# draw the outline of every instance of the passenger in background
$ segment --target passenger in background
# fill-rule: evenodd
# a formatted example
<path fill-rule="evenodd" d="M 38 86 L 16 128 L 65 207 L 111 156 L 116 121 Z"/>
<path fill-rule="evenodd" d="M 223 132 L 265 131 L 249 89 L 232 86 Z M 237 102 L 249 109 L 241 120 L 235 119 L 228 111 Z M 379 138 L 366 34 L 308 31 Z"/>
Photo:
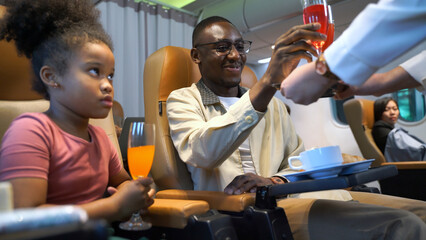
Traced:
<path fill-rule="evenodd" d="M 282 101 L 273 97 L 276 91 L 272 85 L 281 81 L 294 69 L 301 58 L 309 58 L 306 51 L 316 54 L 314 49 L 305 40 L 321 39 L 320 34 L 315 31 L 319 25 L 314 24 L 295 26 L 277 39 L 271 61 L 264 76 L 249 90 L 239 86 L 250 43 L 242 38 L 241 34 L 233 24 L 226 19 L 219 17 L 211 17 L 201 21 L 194 29 L 191 55 L 194 62 L 198 64 L 202 78 L 192 86 L 172 91 L 167 101 L 167 112 L 172 140 L 180 157 L 190 171 L 195 190 L 223 191 L 228 194 L 240 194 L 246 192 L 254 192 L 258 186 L 277 184 L 285 184 L 286 180 L 282 177 L 288 167 L 288 157 L 299 153 L 304 150 L 303 143 L 294 130 L 292 122 Z M 279 201 L 278 206 L 284 208 L 295 239 L 421 239 L 426 238 L 426 202 L 370 193 L 342 191 L 346 200 L 351 199 L 356 201 L 345 201 L 285 198 Z"/>
<path fill-rule="evenodd" d="M 296 103 L 309 104 L 316 101 L 327 89 L 336 84 L 338 79 L 351 86 L 360 86 L 374 73 L 381 67 L 410 49 L 417 44 L 425 40 L 426 36 L 426 0 L 381 0 L 376 4 L 370 4 L 362 11 L 345 31 L 324 53 L 317 61 L 303 65 L 293 71 L 283 82 L 281 86 L 281 93 L 287 98 L 292 100 Z M 382 94 L 391 92 L 400 89 L 426 86 L 426 81 L 402 81 L 396 86 L 384 84 L 376 84 L 374 90 Z"/>
<path fill-rule="evenodd" d="M 399 107 L 397 103 L 393 98 L 389 97 L 386 97 L 378 99 L 374 102 L 374 114 L 375 122 L 373 126 L 372 133 L 374 140 L 376 144 L 384 155 L 385 150 L 386 142 L 389 132 L 394 128 L 399 116 Z"/>
<path fill-rule="evenodd" d="M 385 156 L 387 162 L 408 161 L 426 161 L 426 147 L 425 143 L 416 137 L 409 134 L 408 132 L 401 128 L 395 127 L 395 123 L 397 122 L 399 115 L 399 108 L 397 103 L 392 97 L 386 97 L 375 100 L 374 104 L 374 114 L 375 122 L 372 131 L 372 133 L 375 143 Z"/>
<path fill-rule="evenodd" d="M 149 177 L 131 181 L 123 167 L 115 148 L 102 128 L 89 125 L 89 118 L 106 118 L 112 106 L 114 93 L 112 82 L 115 66 L 111 40 L 99 22 L 99 13 L 90 0 L 69 0 L 65 1 L 49 0 L 20 0 L 8 2 L 6 15 L 0 21 L 0 40 L 14 40 L 19 52 L 30 58 L 35 76 L 33 84 L 34 89 L 50 101 L 50 108 L 44 113 L 24 113 L 14 120 L 4 136 L 0 151 L 0 181 L 9 181 L 13 186 L 14 208 L 23 208 L 70 204 L 77 205 L 85 210 L 91 219 L 121 220 L 130 216 L 133 212 L 146 209 L 152 204 L 154 191 L 150 187 L 152 181 Z M 109 185 L 117 189 L 111 197 L 101 198 Z"/>

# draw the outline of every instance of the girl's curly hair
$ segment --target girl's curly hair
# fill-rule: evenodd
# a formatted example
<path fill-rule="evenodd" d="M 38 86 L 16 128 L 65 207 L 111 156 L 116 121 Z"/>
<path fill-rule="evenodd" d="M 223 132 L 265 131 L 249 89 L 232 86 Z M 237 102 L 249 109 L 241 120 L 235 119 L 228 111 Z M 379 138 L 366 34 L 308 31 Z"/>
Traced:
<path fill-rule="evenodd" d="M 62 76 L 67 70 L 69 60 L 77 50 L 81 48 L 86 42 L 101 42 L 107 45 L 113 51 L 112 42 L 109 36 L 105 31 L 99 21 L 99 12 L 89 0 L 8 0 L 5 4 L 7 8 L 5 16 L 0 21 L 0 40 L 4 39 L 8 41 L 14 40 L 19 54 L 24 54 L 27 58 L 31 59 L 32 67 L 35 74 L 35 78 L 33 82 L 33 89 L 43 95 L 46 99 L 50 98 L 46 87 L 38 74 L 42 66 L 47 65 L 53 67 Z"/>

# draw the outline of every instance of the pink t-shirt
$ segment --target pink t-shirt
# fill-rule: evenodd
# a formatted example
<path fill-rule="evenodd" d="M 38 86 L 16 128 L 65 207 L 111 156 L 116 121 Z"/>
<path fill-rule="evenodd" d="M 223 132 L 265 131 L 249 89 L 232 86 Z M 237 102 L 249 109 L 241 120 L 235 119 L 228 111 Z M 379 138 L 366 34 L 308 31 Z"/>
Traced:
<path fill-rule="evenodd" d="M 91 142 L 72 135 L 63 131 L 48 117 L 42 113 L 24 113 L 14 120 L 4 136 L 0 152 L 0 181 L 16 178 L 32 177 L 46 179 L 48 183 L 46 204 L 80 204 L 93 201 L 102 197 L 108 185 L 109 177 L 118 174 L 122 167 L 121 163 L 115 148 L 102 128 L 89 125 L 88 130 L 91 137 Z"/>

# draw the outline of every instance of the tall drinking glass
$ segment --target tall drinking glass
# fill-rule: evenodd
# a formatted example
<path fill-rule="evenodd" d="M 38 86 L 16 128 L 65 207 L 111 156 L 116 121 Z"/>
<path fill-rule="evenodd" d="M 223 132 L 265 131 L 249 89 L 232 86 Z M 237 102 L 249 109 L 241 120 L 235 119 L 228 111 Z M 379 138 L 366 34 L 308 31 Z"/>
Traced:
<path fill-rule="evenodd" d="M 333 17 L 331 7 L 332 6 L 328 5 L 328 25 L 327 34 L 327 38 L 322 48 L 323 51 L 327 49 L 333 42 L 334 40 L 334 36 L 335 26 Z"/>
<path fill-rule="evenodd" d="M 327 34 L 328 24 L 328 15 L 327 4 L 326 0 L 301 0 L 303 8 L 303 16 L 304 24 L 313 23 L 317 22 L 321 24 L 321 28 L 317 31 L 325 35 Z M 316 49 L 319 56 L 322 52 L 322 49 L 325 42 L 326 41 L 312 41 L 312 44 Z"/>
<path fill-rule="evenodd" d="M 128 145 L 127 155 L 129 171 L 133 179 L 137 179 L 139 177 L 147 177 L 149 172 L 151 168 L 154 157 L 155 147 L 155 125 L 142 122 L 134 122 L 130 124 L 129 132 Z M 120 223 L 119 227 L 124 230 L 129 230 L 133 231 L 146 230 L 152 227 L 151 223 L 143 221 L 138 210 L 138 212 L 133 213 L 131 219 L 126 222 Z"/>
<path fill-rule="evenodd" d="M 331 7 L 329 4 L 327 7 L 328 19 L 327 38 L 322 48 L 323 51 L 327 49 L 333 42 L 334 40 L 334 32 L 335 28 L 334 21 L 332 13 Z M 326 89 L 328 90 L 321 96 L 322 98 L 327 97 L 333 97 L 335 94 L 335 90 L 334 88 L 338 85 L 335 85 L 331 87 L 333 88 Z"/>

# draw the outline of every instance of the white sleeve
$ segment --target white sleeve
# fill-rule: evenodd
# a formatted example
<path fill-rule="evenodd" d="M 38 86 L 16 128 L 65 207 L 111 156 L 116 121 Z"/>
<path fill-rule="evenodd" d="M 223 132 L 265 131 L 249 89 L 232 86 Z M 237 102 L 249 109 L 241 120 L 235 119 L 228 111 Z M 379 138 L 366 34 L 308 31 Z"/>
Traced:
<path fill-rule="evenodd" d="M 406 70 L 415 80 L 419 82 L 419 83 L 423 85 L 419 87 L 416 89 L 421 92 L 425 95 L 426 95 L 426 50 L 423 50 L 422 52 L 403 63 L 400 66 Z"/>
<path fill-rule="evenodd" d="M 326 50 L 324 54 L 331 71 L 341 78 L 345 82 L 351 85 L 360 85 L 364 82 L 375 72 L 380 68 L 405 52 L 426 38 L 426 0 L 382 0 L 375 4 L 369 4 L 355 19 L 345 32 Z"/>

